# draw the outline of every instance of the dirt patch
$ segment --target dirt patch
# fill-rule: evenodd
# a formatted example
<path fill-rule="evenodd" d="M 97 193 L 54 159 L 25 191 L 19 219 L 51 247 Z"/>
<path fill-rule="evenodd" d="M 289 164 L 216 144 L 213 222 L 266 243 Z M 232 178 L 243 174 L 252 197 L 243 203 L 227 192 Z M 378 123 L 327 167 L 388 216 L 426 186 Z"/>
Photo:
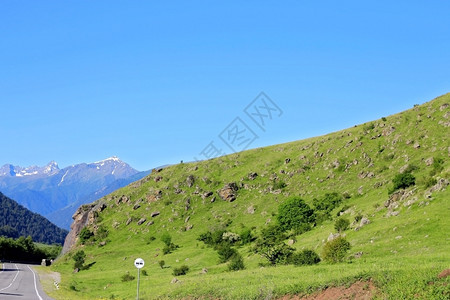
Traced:
<path fill-rule="evenodd" d="M 326 300 L 341 299 L 339 300 L 349 299 L 370 300 L 375 295 L 376 289 L 372 281 L 370 280 L 368 281 L 358 281 L 354 283 L 348 287 L 343 286 L 337 287 L 331 287 L 321 291 L 316 292 L 310 295 L 303 296 L 293 295 L 287 295 L 279 299 L 282 300 Z"/>
<path fill-rule="evenodd" d="M 449 276 L 450 276 L 450 269 L 446 269 L 442 271 L 438 276 L 439 279 L 445 278 Z"/>

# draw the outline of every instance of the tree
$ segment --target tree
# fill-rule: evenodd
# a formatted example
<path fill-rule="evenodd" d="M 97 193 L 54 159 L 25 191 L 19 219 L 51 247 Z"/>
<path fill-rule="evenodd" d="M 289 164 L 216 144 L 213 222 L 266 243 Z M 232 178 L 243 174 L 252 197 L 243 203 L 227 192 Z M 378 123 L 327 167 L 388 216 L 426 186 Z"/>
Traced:
<path fill-rule="evenodd" d="M 304 200 L 298 197 L 293 197 L 288 199 L 283 203 L 279 206 L 277 218 L 278 222 L 283 230 L 289 230 L 294 229 L 296 232 L 301 233 L 310 230 L 310 223 L 314 221 L 314 212 L 304 201 Z"/>
<path fill-rule="evenodd" d="M 82 270 L 84 266 L 86 255 L 83 250 L 78 250 L 73 257 L 74 262 L 75 260 L 74 267 L 76 269 Z"/>

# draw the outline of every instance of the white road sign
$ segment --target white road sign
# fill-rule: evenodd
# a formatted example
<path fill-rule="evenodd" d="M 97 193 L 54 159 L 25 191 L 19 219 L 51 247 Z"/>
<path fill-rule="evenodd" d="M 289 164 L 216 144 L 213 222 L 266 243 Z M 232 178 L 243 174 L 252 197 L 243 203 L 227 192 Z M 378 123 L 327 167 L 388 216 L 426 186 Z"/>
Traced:
<path fill-rule="evenodd" d="M 137 258 L 134 262 L 134 265 L 137 266 L 135 267 L 139 269 L 144 267 L 144 260 L 141 258 Z"/>

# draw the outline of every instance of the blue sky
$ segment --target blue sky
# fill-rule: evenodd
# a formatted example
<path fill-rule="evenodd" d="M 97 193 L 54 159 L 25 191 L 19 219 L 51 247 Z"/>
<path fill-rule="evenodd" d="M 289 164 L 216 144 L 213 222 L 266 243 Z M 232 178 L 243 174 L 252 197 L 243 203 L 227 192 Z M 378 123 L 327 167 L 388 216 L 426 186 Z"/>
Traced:
<path fill-rule="evenodd" d="M 0 4 L 0 133 L 3 142 L 0 148 L 0 165 L 7 163 L 25 166 L 34 164 L 43 165 L 54 159 L 62 167 L 78 163 L 95 161 L 115 155 L 141 171 L 165 164 L 204 158 L 201 154 L 211 142 L 225 153 L 233 152 L 219 136 L 238 125 L 257 136 L 247 147 L 252 148 L 292 141 L 336 131 L 401 111 L 450 91 L 450 22 L 448 1 L 285 1 L 159 1 L 28 1 L 2 0 Z M 275 111 L 262 130 L 243 110 L 263 91 L 281 111 Z"/>

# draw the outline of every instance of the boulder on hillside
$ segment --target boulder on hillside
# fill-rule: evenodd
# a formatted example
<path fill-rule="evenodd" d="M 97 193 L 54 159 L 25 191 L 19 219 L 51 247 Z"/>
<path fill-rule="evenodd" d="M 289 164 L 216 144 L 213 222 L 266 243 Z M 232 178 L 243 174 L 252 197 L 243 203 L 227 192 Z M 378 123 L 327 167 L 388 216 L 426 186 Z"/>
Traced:
<path fill-rule="evenodd" d="M 225 185 L 222 189 L 218 191 L 219 196 L 225 201 L 232 202 L 235 200 L 236 200 L 236 192 L 238 191 L 238 187 L 236 183 L 232 182 Z"/>

